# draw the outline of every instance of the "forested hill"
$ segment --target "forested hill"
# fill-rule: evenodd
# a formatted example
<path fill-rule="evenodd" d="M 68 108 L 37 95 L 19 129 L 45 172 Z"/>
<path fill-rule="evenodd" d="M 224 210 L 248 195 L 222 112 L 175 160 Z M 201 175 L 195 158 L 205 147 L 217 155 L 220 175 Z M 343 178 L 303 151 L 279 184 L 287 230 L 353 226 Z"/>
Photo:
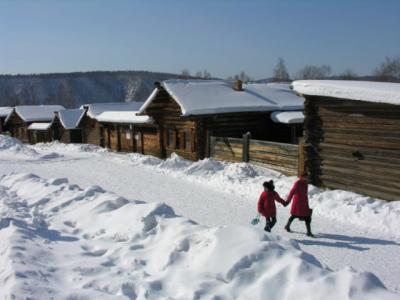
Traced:
<path fill-rule="evenodd" d="M 18 75 L 0 75 L 0 106 L 8 106 L 38 104 L 60 104 L 66 107 L 77 107 L 84 103 L 103 102 L 125 102 L 145 100 L 154 88 L 154 82 L 165 80 L 171 78 L 179 78 L 181 75 L 141 71 L 117 71 L 113 72 L 101 71 L 93 72 L 60 73 L 48 74 Z"/>

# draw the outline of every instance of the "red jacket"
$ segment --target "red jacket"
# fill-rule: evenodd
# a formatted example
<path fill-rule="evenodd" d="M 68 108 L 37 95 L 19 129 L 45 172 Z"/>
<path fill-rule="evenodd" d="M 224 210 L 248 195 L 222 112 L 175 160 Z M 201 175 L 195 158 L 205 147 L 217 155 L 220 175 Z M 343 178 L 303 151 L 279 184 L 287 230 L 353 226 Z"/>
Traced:
<path fill-rule="evenodd" d="M 291 208 L 291 215 L 301 217 L 307 217 L 311 215 L 311 211 L 309 207 L 308 200 L 308 185 L 307 181 L 299 179 L 295 183 L 287 198 L 287 201 L 289 204 L 293 197 L 293 202 Z"/>
<path fill-rule="evenodd" d="M 265 191 L 261 193 L 258 203 L 258 212 L 265 217 L 276 217 L 276 210 L 275 201 L 277 201 L 285 205 L 285 201 L 279 196 L 277 192 L 273 191 L 271 191 L 265 192 Z"/>

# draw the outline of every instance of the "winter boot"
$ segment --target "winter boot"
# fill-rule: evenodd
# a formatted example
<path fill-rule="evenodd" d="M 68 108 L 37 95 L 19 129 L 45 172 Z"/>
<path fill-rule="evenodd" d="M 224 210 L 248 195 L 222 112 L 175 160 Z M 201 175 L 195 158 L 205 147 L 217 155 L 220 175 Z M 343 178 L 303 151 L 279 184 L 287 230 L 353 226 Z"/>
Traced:
<path fill-rule="evenodd" d="M 306 221 L 306 225 L 307 233 L 306 235 L 309 237 L 315 238 L 316 237 L 312 234 L 311 229 L 311 219 L 310 219 Z"/>
<path fill-rule="evenodd" d="M 264 227 L 264 230 L 268 232 L 271 232 L 271 229 L 268 225 Z"/>
<path fill-rule="evenodd" d="M 286 231 L 290 233 L 291 232 L 292 232 L 290 228 L 291 223 L 292 223 L 295 218 L 292 216 L 288 219 L 287 223 L 284 228 Z"/>

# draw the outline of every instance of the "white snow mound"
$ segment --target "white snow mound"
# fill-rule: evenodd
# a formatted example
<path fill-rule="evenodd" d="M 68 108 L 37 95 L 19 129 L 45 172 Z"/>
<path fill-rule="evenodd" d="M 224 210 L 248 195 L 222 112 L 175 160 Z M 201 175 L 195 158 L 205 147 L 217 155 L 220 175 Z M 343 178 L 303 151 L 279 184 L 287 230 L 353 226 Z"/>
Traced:
<path fill-rule="evenodd" d="M 46 153 L 42 155 L 31 146 L 23 144 L 20 140 L 9 136 L 0 134 L 0 158 L 8 158 L 13 157 L 14 159 L 29 160 L 35 159 L 36 160 L 46 160 L 59 158 L 63 156 L 55 152 Z"/>
<path fill-rule="evenodd" d="M 39 156 L 40 156 L 38 152 L 31 148 L 25 145 L 20 141 L 19 140 L 9 136 L 5 135 L 0 135 L 0 156 L 6 155 L 13 155 L 21 157 L 30 158 L 35 158 Z"/>
<path fill-rule="evenodd" d="M 387 291 L 376 277 L 370 273 L 357 273 L 349 269 L 333 272 L 323 267 L 314 257 L 299 250 L 296 244 L 248 226 L 204 227 L 182 217 L 176 216 L 172 208 L 162 203 L 148 203 L 122 198 L 95 185 L 84 190 L 75 185 L 69 184 L 66 178 L 58 178 L 46 180 L 31 174 L 9 174 L 0 178 L 0 261 L 2 268 L 0 275 L 0 298 L 69 299 L 293 299 L 395 299 L 395 295 Z"/>

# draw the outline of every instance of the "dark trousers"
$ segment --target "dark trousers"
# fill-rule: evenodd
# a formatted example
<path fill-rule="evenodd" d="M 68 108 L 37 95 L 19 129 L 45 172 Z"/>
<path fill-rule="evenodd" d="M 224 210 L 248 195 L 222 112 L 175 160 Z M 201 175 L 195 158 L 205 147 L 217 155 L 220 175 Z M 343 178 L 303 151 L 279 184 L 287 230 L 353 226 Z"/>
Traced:
<path fill-rule="evenodd" d="M 290 226 L 291 224 L 296 218 L 302 221 L 305 221 L 306 229 L 307 229 L 307 233 L 311 234 L 311 216 L 306 217 L 302 217 L 291 215 L 289 219 L 288 220 L 286 227 L 290 229 Z"/>
<path fill-rule="evenodd" d="M 266 225 L 264 229 L 267 231 L 271 231 L 271 230 L 274 226 L 275 225 L 277 220 L 276 221 L 276 217 L 266 217 Z"/>

